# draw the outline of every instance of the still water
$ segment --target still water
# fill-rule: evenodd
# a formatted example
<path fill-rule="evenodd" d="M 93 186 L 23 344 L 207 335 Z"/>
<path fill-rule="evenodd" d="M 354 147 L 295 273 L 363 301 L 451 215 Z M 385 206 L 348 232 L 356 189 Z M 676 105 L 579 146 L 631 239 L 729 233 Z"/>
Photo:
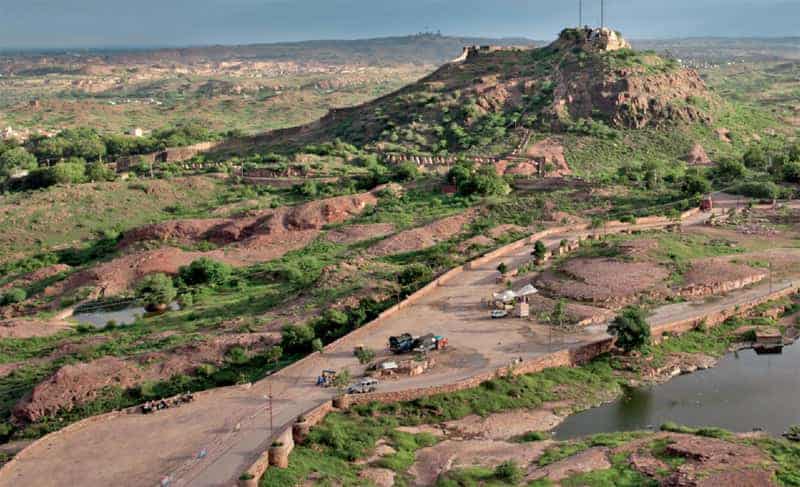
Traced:
<path fill-rule="evenodd" d="M 100 329 L 105 328 L 109 321 L 113 321 L 119 326 L 129 325 L 134 323 L 138 317 L 147 317 L 155 315 L 159 313 L 148 313 L 144 307 L 138 306 L 132 307 L 125 307 L 118 309 L 109 309 L 74 313 L 73 318 L 79 322 L 89 324 Z M 172 303 L 169 309 L 174 311 L 181 309 L 177 303 Z"/>
<path fill-rule="evenodd" d="M 716 367 L 675 378 L 664 384 L 627 390 L 623 398 L 604 406 L 588 410 L 569 417 L 555 431 L 556 439 L 568 439 L 597 433 L 655 428 L 668 421 L 690 426 L 715 426 L 738 432 L 748 432 L 758 428 L 778 437 L 791 425 L 800 423 L 800 344 L 784 348 L 781 355 L 758 355 L 752 350 L 744 350 L 725 356 Z"/>

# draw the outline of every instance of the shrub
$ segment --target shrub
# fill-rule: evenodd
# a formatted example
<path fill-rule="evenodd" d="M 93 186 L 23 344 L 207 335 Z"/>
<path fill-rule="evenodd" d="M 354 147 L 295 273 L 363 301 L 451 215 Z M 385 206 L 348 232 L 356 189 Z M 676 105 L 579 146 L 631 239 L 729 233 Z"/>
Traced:
<path fill-rule="evenodd" d="M 504 179 L 498 175 L 493 166 L 489 165 L 480 166 L 476 169 L 474 165 L 468 164 L 457 164 L 448 172 L 447 179 L 453 184 L 457 186 L 459 194 L 465 195 L 470 195 L 474 194 L 483 196 L 498 195 L 504 195 L 510 193 L 510 188 Z"/>
<path fill-rule="evenodd" d="M 314 338 L 311 342 L 311 347 L 314 352 L 318 352 L 321 353 L 324 349 L 324 345 L 321 339 L 317 338 Z"/>
<path fill-rule="evenodd" d="M 717 165 L 713 170 L 715 177 L 730 181 L 742 178 L 747 172 L 746 168 L 743 163 L 735 159 L 726 158 L 719 161 Z"/>
<path fill-rule="evenodd" d="M 395 168 L 394 175 L 394 179 L 401 181 L 410 181 L 416 179 L 419 175 L 419 170 L 416 164 L 409 162 L 405 162 L 400 164 Z"/>
<path fill-rule="evenodd" d="M 784 181 L 795 183 L 800 183 L 800 161 L 792 161 L 784 164 L 782 171 L 782 177 Z"/>
<path fill-rule="evenodd" d="M 97 161 L 86 166 L 86 175 L 88 180 L 97 182 L 108 181 L 113 181 L 115 178 L 115 173 L 104 163 Z"/>
<path fill-rule="evenodd" d="M 538 240 L 537 240 L 534 245 L 534 255 L 537 259 L 541 259 L 544 258 L 547 252 L 547 249 L 545 245 L 542 241 Z"/>
<path fill-rule="evenodd" d="M 171 303 L 177 295 L 171 278 L 162 273 L 148 275 L 141 281 L 137 287 L 137 294 L 147 306 L 156 306 Z"/>
<path fill-rule="evenodd" d="M 51 184 L 75 184 L 84 182 L 86 174 L 86 166 L 84 161 L 79 159 L 73 159 L 69 161 L 57 163 L 48 170 L 48 177 Z"/>
<path fill-rule="evenodd" d="M 692 171 L 687 171 L 687 172 L 682 183 L 682 190 L 685 195 L 690 196 L 695 196 L 708 193 L 711 189 L 711 183 L 703 175 L 698 172 Z"/>
<path fill-rule="evenodd" d="M 745 182 L 738 185 L 731 189 L 732 193 L 760 199 L 773 199 L 778 197 L 780 193 L 780 188 L 775 183 L 768 181 L 764 182 Z"/>
<path fill-rule="evenodd" d="M 515 485 L 520 483 L 523 478 L 523 472 L 514 460 L 509 460 L 500 464 L 495 468 L 494 473 L 495 478 L 506 483 Z"/>
<path fill-rule="evenodd" d="M 0 299 L 0 305 L 8 305 L 12 304 L 19 303 L 27 299 L 27 295 L 26 291 L 20 288 L 11 288 L 2 295 L 2 299 Z"/>
<path fill-rule="evenodd" d="M 369 363 L 373 361 L 376 355 L 375 351 L 364 347 L 358 347 L 354 350 L 354 354 L 358 359 L 360 364 L 364 365 Z"/>
<path fill-rule="evenodd" d="M 287 325 L 282 332 L 282 347 L 286 350 L 294 352 L 306 352 L 310 350 L 312 340 L 315 338 L 314 330 L 310 327 L 306 325 Z"/>
<path fill-rule="evenodd" d="M 250 359 L 246 351 L 243 347 L 239 346 L 234 346 L 227 350 L 225 356 L 225 360 L 229 363 L 235 365 L 242 365 L 247 363 Z"/>
<path fill-rule="evenodd" d="M 224 284 L 229 278 L 232 273 L 232 268 L 228 265 L 211 259 L 206 257 L 202 257 L 194 261 L 188 266 L 181 267 L 179 271 L 180 278 L 188 285 L 192 286 L 206 284 L 213 286 Z"/>
<path fill-rule="evenodd" d="M 31 170 L 37 168 L 37 162 L 36 158 L 22 147 L 16 147 L 0 153 L 0 177 L 7 177 L 13 175 L 16 171 L 27 170 Z"/>
<path fill-rule="evenodd" d="M 616 345 L 628 352 L 642 347 L 648 344 L 650 340 L 650 327 L 646 320 L 645 312 L 640 308 L 636 307 L 628 307 L 623 310 L 608 327 L 608 333 L 616 337 Z"/>
<path fill-rule="evenodd" d="M 504 275 L 505 274 L 508 272 L 508 268 L 506 264 L 503 262 L 501 262 L 498 266 L 497 268 L 498 272 L 499 272 Z"/>

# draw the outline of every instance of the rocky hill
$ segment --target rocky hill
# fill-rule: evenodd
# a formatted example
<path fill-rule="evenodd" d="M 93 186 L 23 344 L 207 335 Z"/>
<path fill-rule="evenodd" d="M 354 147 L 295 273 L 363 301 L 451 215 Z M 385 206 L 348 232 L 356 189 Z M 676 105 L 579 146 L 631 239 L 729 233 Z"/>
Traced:
<path fill-rule="evenodd" d="M 593 133 L 616 129 L 662 128 L 690 124 L 712 124 L 716 100 L 696 72 L 683 68 L 675 61 L 662 58 L 654 53 L 634 51 L 620 34 L 608 29 L 565 29 L 556 41 L 543 48 L 529 48 L 482 46 L 465 48 L 461 57 L 443 66 L 429 76 L 399 91 L 361 106 L 334 110 L 315 124 L 259 137 L 259 143 L 309 142 L 335 138 L 387 152 L 401 152 L 444 155 L 468 151 L 489 153 L 500 151 L 518 141 L 511 135 L 523 128 L 556 134 L 578 131 Z"/>

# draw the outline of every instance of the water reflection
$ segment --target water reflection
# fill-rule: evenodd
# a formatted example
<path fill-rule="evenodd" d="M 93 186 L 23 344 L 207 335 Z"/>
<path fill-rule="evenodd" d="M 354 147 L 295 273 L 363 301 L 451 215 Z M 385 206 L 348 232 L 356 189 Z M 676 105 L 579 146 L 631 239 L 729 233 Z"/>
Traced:
<path fill-rule="evenodd" d="M 105 328 L 109 322 L 113 322 L 116 326 L 123 326 L 133 324 L 140 317 L 146 317 L 158 315 L 162 313 L 148 313 L 143 306 L 133 306 L 114 309 L 108 308 L 100 310 L 83 312 L 78 312 L 73 315 L 74 319 L 81 323 L 89 324 L 99 329 Z M 169 308 L 172 311 L 181 309 L 177 303 L 172 303 Z"/>

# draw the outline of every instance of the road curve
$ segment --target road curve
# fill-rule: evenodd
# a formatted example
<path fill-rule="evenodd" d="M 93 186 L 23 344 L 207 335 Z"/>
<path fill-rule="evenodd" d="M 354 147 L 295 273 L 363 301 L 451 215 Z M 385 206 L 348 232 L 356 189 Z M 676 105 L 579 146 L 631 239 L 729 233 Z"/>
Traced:
<path fill-rule="evenodd" d="M 378 330 L 357 340 L 345 339 L 323 356 L 292 368 L 290 373 L 278 373 L 251 386 L 237 386 L 200 393 L 194 403 L 149 415 L 120 413 L 89 420 L 44 437 L 24 450 L 0 471 L 0 487 L 33 485 L 42 487 L 70 485 L 93 486 L 121 485 L 130 486 L 154 486 L 168 478 L 171 486 L 187 485 L 203 487 L 234 485 L 240 475 L 268 446 L 271 434 L 266 395 L 270 389 L 274 398 L 272 420 L 275 432 L 289 424 L 301 413 L 331 398 L 332 391 L 315 387 L 314 380 L 322 368 L 348 369 L 357 374 L 363 369 L 351 353 L 357 343 L 379 350 L 384 348 L 388 336 L 404 332 L 419 334 L 437 332 L 449 337 L 452 350 L 444 355 L 445 359 L 430 372 L 417 377 L 381 384 L 381 391 L 404 390 L 451 383 L 507 365 L 511 358 L 531 359 L 554 351 L 600 340 L 607 336 L 601 326 L 586 330 L 577 335 L 557 336 L 553 343 L 549 342 L 546 328 L 520 320 L 490 320 L 478 304 L 496 290 L 495 269 L 501 260 L 513 269 L 530 259 L 530 245 L 464 273 L 383 321 Z M 585 232 L 566 232 L 548 237 L 545 242 L 553 247 L 563 239 L 574 238 Z M 613 228 L 609 233 L 629 228 L 645 230 L 665 225 L 637 225 Z M 696 215 L 683 222 L 687 225 L 701 223 L 707 217 Z M 703 314 L 702 306 L 693 311 Z"/>

